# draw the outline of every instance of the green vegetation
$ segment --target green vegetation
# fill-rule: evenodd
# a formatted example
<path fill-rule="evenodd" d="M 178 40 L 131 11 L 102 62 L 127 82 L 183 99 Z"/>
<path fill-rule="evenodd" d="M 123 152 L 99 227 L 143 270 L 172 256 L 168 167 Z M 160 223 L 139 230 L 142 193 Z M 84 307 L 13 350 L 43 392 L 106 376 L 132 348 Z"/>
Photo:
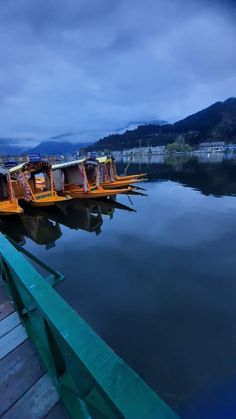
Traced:
<path fill-rule="evenodd" d="M 169 153 L 184 152 L 186 153 L 190 151 L 190 148 L 189 144 L 187 144 L 179 142 L 175 142 L 167 144 L 166 149 L 167 152 Z"/>

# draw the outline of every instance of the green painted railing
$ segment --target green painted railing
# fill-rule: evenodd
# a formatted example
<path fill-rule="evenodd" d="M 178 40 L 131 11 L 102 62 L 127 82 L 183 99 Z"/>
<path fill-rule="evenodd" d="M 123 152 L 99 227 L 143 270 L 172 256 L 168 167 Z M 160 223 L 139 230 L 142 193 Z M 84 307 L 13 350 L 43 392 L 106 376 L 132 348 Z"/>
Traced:
<path fill-rule="evenodd" d="M 103 418 L 158 419 L 176 419 L 177 415 L 149 388 L 137 374 L 126 365 L 60 296 L 29 262 L 4 236 L 0 233 L 0 260 L 1 276 L 10 292 L 15 304 L 29 335 L 32 339 L 61 397 L 73 418 L 95 418 L 99 419 Z M 58 280 L 58 274 L 48 268 L 51 279 L 54 273 Z M 38 261 L 33 257 L 34 262 Z M 47 269 L 46 265 L 42 266 Z"/>

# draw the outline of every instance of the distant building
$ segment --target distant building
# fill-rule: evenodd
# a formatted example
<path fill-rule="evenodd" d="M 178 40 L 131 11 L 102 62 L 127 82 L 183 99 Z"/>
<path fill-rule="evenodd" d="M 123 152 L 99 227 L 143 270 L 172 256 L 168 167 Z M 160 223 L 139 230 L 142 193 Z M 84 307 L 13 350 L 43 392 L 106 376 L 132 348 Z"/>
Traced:
<path fill-rule="evenodd" d="M 236 151 L 236 144 L 229 144 L 225 146 L 225 150 L 228 151 Z"/>
<path fill-rule="evenodd" d="M 166 146 L 156 146 L 154 147 L 149 147 L 149 150 L 151 154 L 164 154 L 166 150 Z"/>
<path fill-rule="evenodd" d="M 147 156 L 148 155 L 164 154 L 165 152 L 166 147 L 164 146 L 158 146 L 154 147 L 150 146 L 151 147 L 139 147 L 128 149 L 123 150 L 122 154 L 126 156 L 131 155 Z"/>
<path fill-rule="evenodd" d="M 210 152 L 217 151 L 224 151 L 225 146 L 225 142 L 223 141 L 215 141 L 213 142 L 204 142 L 200 143 L 199 147 L 200 151 Z"/>

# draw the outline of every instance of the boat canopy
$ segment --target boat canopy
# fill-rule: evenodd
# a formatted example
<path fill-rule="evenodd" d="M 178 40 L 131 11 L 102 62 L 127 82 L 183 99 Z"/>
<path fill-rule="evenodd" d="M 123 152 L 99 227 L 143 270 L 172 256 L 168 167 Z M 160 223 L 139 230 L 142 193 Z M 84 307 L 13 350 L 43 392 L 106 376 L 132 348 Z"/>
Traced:
<path fill-rule="evenodd" d="M 46 172 L 51 169 L 51 165 L 50 163 L 46 161 L 42 161 L 34 162 L 28 161 L 30 162 L 25 162 L 13 167 L 9 169 L 10 174 L 14 174 L 18 172 L 22 172 L 27 171 L 33 173 L 40 173 L 45 171 Z"/>
<path fill-rule="evenodd" d="M 9 198 L 12 201 L 14 198 L 14 194 L 12 186 L 11 181 L 9 170 L 8 168 L 1 166 L 0 167 L 0 200 Z"/>
<path fill-rule="evenodd" d="M 22 163 L 17 165 L 10 168 L 9 171 L 10 173 L 14 173 L 22 169 L 23 169 L 23 168 L 27 163 L 28 162 L 24 162 Z"/>
<path fill-rule="evenodd" d="M 9 173 L 9 169 L 2 166 L 0 166 L 0 175 L 7 176 Z"/>
<path fill-rule="evenodd" d="M 51 194 L 53 194 L 53 182 L 52 177 L 51 164 L 46 161 L 39 161 L 35 162 L 29 161 L 20 164 L 9 169 L 13 186 L 14 191 L 16 195 L 20 199 L 24 199 L 29 202 L 35 200 L 38 193 L 42 194 L 42 193 L 50 191 Z M 36 179 L 36 174 L 42 174 L 44 180 L 44 184 L 43 188 L 37 184 Z"/>
<path fill-rule="evenodd" d="M 104 164 L 110 162 L 111 160 L 111 158 L 107 156 L 101 156 L 103 157 L 98 157 L 97 159 L 100 164 Z"/>
<path fill-rule="evenodd" d="M 56 190 L 57 191 L 63 191 L 64 189 L 65 184 L 84 185 L 86 180 L 85 177 L 84 165 L 85 159 L 78 159 L 80 160 L 76 160 L 68 162 L 56 164 L 52 165 L 54 185 Z"/>
<path fill-rule="evenodd" d="M 52 169 L 54 170 L 61 169 L 69 167 L 78 165 L 82 164 L 85 160 L 84 158 L 82 159 L 77 160 L 61 163 L 60 163 L 52 165 Z"/>

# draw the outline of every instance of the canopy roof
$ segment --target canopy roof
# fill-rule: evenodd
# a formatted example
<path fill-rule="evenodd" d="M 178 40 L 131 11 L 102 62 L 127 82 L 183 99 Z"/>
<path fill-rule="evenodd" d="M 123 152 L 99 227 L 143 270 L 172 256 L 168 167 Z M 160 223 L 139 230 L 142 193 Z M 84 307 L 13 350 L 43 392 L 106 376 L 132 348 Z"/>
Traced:
<path fill-rule="evenodd" d="M 4 175 L 4 176 L 8 174 L 9 173 L 9 169 L 2 166 L 0 166 L 0 175 Z"/>
<path fill-rule="evenodd" d="M 11 167 L 9 170 L 10 173 L 14 173 L 23 168 L 24 166 L 27 162 L 24 162 L 16 166 Z"/>
<path fill-rule="evenodd" d="M 81 164 L 87 160 L 84 158 L 81 159 L 75 160 L 62 163 L 53 164 L 52 167 L 53 170 L 55 170 L 73 166 Z M 25 168 L 23 167 L 31 163 L 29 162 L 24 162 L 16 166 L 12 167 L 8 169 L 3 168 L 0 168 L 0 173 L 2 173 L 1 170 L 2 169 L 6 170 L 7 172 L 14 173 Z M 105 163 L 111 160 L 106 156 L 102 156 L 95 159 L 101 164 Z"/>
<path fill-rule="evenodd" d="M 63 163 L 60 163 L 52 165 L 52 169 L 55 170 L 64 168 L 73 166 L 78 165 L 82 163 L 87 159 L 84 158 L 82 159 L 76 160 Z"/>
<path fill-rule="evenodd" d="M 108 163 L 106 162 L 111 161 L 109 160 L 111 159 L 106 156 L 101 156 L 103 157 L 99 157 L 97 158 L 98 162 L 102 164 L 103 163 Z"/>
<path fill-rule="evenodd" d="M 30 172 L 40 172 L 41 170 L 44 171 L 48 168 L 51 167 L 51 164 L 45 160 L 41 160 L 43 161 L 36 162 L 32 162 L 30 161 L 24 162 L 16 166 L 10 168 L 9 171 L 11 174 L 20 171 L 28 170 Z"/>

